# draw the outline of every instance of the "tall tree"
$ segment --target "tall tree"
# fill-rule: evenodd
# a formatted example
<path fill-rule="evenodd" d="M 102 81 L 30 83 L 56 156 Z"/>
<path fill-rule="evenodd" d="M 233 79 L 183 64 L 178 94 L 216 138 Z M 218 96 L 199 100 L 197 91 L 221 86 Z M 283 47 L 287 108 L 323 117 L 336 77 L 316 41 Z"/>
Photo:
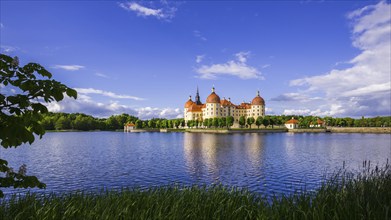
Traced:
<path fill-rule="evenodd" d="M 251 129 L 251 126 L 255 121 L 254 117 L 248 117 L 247 119 L 247 123 L 250 127 Z"/>
<path fill-rule="evenodd" d="M 226 127 L 226 123 L 227 125 L 226 121 L 227 121 L 226 117 L 219 118 L 222 119 L 218 122 L 220 123 L 219 126 L 222 127 Z"/>
<path fill-rule="evenodd" d="M 239 125 L 242 127 L 245 125 L 246 121 L 244 116 L 240 116 L 239 121 Z"/>
<path fill-rule="evenodd" d="M 233 126 L 234 122 L 234 117 L 233 116 L 229 116 L 227 117 L 226 118 L 226 124 L 228 128 L 232 126 Z"/>
<path fill-rule="evenodd" d="M 219 118 L 214 118 L 213 121 L 213 127 L 216 128 L 217 128 L 219 124 L 218 121 L 219 123 Z"/>
<path fill-rule="evenodd" d="M 32 144 L 35 139 L 34 134 L 38 135 L 41 139 L 45 132 L 43 125 L 39 122 L 42 118 L 42 114 L 48 113 L 48 109 L 42 102 L 61 101 L 64 97 L 64 93 L 70 97 L 77 98 L 77 92 L 63 84 L 52 79 L 52 74 L 39 64 L 35 63 L 29 63 L 23 66 L 19 66 L 19 60 L 17 57 L 13 58 L 0 53 L 0 84 L 4 87 L 1 91 L 0 96 L 0 136 L 1 146 L 5 148 L 16 147 L 24 143 Z M 42 188 L 46 185 L 42 183 L 34 176 L 26 176 L 26 164 L 20 167 L 19 172 L 14 172 L 6 160 L 0 159 L 0 173 L 4 173 L 0 177 L 0 187 L 12 187 L 19 188 L 36 187 Z M 8 93 L 5 91 L 15 89 L 16 93 Z M 3 197 L 3 193 L 0 189 L 0 197 Z"/>
<path fill-rule="evenodd" d="M 264 128 L 268 127 L 269 123 L 270 125 L 269 119 L 265 117 L 262 121 L 262 124 L 266 127 Z"/>
<path fill-rule="evenodd" d="M 260 124 L 261 126 L 263 122 L 263 118 L 259 116 L 258 118 L 257 116 L 257 118 L 255 122 L 255 123 L 259 130 Z"/>

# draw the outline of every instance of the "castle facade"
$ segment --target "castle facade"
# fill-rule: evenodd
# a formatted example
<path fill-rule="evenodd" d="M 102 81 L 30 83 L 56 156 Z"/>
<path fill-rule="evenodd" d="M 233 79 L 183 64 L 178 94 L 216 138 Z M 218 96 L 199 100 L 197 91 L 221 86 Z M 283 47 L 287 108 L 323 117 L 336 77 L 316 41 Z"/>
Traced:
<path fill-rule="evenodd" d="M 265 101 L 260 95 L 258 90 L 256 97 L 252 99 L 251 103 L 244 102 L 238 105 L 234 104 L 230 101 L 230 98 L 226 99 L 222 99 L 215 93 L 215 89 L 213 86 L 212 92 L 207 98 L 204 104 L 200 101 L 200 98 L 198 88 L 194 102 L 190 96 L 188 100 L 184 106 L 184 116 L 185 122 L 192 120 L 203 121 L 204 119 L 224 117 L 231 116 L 234 118 L 234 123 L 238 123 L 241 116 L 248 117 L 254 117 L 255 121 L 259 117 L 265 117 Z"/>

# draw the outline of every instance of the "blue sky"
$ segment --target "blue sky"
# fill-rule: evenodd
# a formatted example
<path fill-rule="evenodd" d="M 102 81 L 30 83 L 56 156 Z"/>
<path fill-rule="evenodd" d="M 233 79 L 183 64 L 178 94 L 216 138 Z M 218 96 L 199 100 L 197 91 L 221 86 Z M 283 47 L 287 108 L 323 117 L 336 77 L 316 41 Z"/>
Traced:
<path fill-rule="evenodd" d="M 1 53 L 19 57 L 22 63 L 37 62 L 48 68 L 56 79 L 79 91 L 79 100 L 67 99 L 59 103 L 51 103 L 48 108 L 53 111 L 70 112 L 81 112 L 101 117 L 113 114 L 128 113 L 144 118 L 159 117 L 173 118 L 182 116 L 184 104 L 190 95 L 194 95 L 198 85 L 203 103 L 214 85 L 220 98 L 229 97 L 236 105 L 243 101 L 251 101 L 258 89 L 266 102 L 267 114 L 295 114 L 345 117 L 391 115 L 391 68 L 390 64 L 391 10 L 389 1 L 244 1 L 189 1 L 185 2 L 157 1 L 1 1 L 0 15 Z"/>

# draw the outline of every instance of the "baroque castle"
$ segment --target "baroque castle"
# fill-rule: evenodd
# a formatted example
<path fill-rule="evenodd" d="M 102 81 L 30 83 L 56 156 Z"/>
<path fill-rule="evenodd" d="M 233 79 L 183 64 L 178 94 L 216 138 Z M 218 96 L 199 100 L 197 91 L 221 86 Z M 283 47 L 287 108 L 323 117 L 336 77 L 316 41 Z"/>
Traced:
<path fill-rule="evenodd" d="M 248 117 L 254 117 L 254 119 L 265 116 L 265 101 L 260 95 L 258 90 L 256 97 L 249 103 L 244 102 L 239 105 L 233 104 L 230 100 L 230 98 L 226 99 L 225 98 L 221 99 L 215 92 L 215 88 L 213 86 L 212 93 L 206 98 L 206 103 L 203 104 L 200 100 L 199 92 L 197 87 L 197 91 L 194 102 L 190 96 L 188 100 L 184 106 L 184 116 L 185 122 L 192 120 L 203 121 L 204 119 L 224 117 L 231 116 L 234 118 L 234 123 L 238 123 L 241 116 Z"/>

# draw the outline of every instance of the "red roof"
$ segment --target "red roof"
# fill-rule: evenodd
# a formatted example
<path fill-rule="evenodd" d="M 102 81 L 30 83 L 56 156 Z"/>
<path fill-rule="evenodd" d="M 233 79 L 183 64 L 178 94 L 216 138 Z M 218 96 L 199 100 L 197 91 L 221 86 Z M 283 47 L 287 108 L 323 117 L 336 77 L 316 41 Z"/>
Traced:
<path fill-rule="evenodd" d="M 317 124 L 321 125 L 324 124 L 324 121 L 323 121 L 318 118 L 317 120 Z M 314 123 L 311 122 L 310 124 L 312 125 Z"/>
<path fill-rule="evenodd" d="M 190 99 L 185 103 L 185 108 L 189 108 L 194 102 Z"/>
<path fill-rule="evenodd" d="M 220 103 L 220 97 L 214 92 L 213 92 L 207 97 L 206 102 L 207 103 Z"/>
<path fill-rule="evenodd" d="M 128 126 L 135 127 L 136 125 L 132 123 L 127 123 L 126 126 Z"/>
<path fill-rule="evenodd" d="M 234 104 L 228 100 L 224 98 L 224 99 L 220 101 L 220 104 L 223 106 L 234 106 Z"/>
<path fill-rule="evenodd" d="M 251 104 L 249 103 L 243 103 L 245 102 L 241 103 L 240 105 L 236 106 L 238 109 L 251 109 Z"/>
<path fill-rule="evenodd" d="M 194 103 L 195 104 L 193 104 L 188 108 L 188 112 L 201 112 L 202 110 L 203 105 L 198 105 Z"/>
<path fill-rule="evenodd" d="M 259 96 L 257 96 L 252 100 L 251 104 L 254 105 L 265 105 L 265 102 L 263 98 Z"/>
<path fill-rule="evenodd" d="M 299 121 L 293 118 L 284 123 L 287 124 L 298 124 L 299 122 Z"/>

